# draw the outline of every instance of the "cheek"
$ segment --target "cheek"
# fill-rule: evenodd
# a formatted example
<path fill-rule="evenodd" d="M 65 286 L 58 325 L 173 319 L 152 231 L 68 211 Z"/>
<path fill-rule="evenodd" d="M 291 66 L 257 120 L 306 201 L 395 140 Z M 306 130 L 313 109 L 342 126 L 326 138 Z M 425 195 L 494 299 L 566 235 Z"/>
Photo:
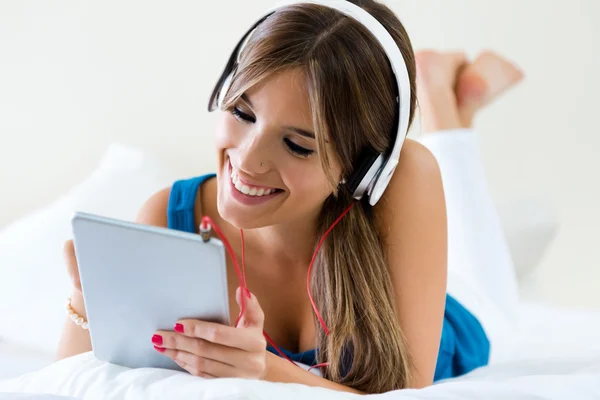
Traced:
<path fill-rule="evenodd" d="M 229 148 L 236 147 L 236 139 L 238 136 L 239 124 L 234 123 L 236 122 L 233 118 L 229 118 L 228 112 L 221 111 L 216 123 L 215 140 L 215 145 L 218 150 L 223 150 Z"/>
<path fill-rule="evenodd" d="M 305 164 L 300 168 L 294 170 L 289 181 L 289 188 L 291 193 L 294 198 L 295 202 L 301 202 L 308 205 L 310 203 L 312 209 L 313 203 L 321 203 L 332 193 L 333 189 L 329 183 L 319 163 L 311 163 L 310 167 Z"/>

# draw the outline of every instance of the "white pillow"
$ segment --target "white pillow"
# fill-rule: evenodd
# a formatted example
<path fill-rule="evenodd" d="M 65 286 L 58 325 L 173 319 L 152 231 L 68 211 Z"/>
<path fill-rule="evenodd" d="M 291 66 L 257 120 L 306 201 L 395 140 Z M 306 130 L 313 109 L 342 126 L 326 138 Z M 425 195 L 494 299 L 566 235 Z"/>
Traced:
<path fill-rule="evenodd" d="M 176 179 L 175 175 L 157 160 L 139 150 L 118 144 L 113 144 L 108 149 L 98 166 L 87 179 L 51 204 L 13 223 L 0 232 L 0 339 L 53 353 L 56 348 L 65 318 L 64 304 L 73 289 L 63 261 L 62 249 L 64 242 L 72 237 L 70 221 L 74 211 L 83 211 L 126 220 L 134 220 L 140 207 L 154 192 L 171 184 Z"/>

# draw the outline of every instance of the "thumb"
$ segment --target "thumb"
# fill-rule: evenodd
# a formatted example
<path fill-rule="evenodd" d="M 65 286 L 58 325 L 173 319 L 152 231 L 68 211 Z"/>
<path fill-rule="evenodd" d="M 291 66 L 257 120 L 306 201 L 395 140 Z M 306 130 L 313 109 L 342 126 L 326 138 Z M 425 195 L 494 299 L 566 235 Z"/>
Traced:
<path fill-rule="evenodd" d="M 240 308 L 242 307 L 242 296 L 244 296 L 245 306 L 244 314 L 238 322 L 237 327 L 249 328 L 250 327 L 263 329 L 264 321 L 264 313 L 256 297 L 249 292 L 247 292 L 240 287 L 237 288 L 236 295 L 236 300 Z"/>

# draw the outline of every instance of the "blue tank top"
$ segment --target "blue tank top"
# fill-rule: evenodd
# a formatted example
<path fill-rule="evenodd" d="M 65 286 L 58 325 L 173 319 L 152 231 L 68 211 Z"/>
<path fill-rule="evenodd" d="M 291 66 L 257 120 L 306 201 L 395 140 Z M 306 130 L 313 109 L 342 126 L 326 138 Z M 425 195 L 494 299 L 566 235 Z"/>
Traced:
<path fill-rule="evenodd" d="M 472 314 L 450 295 L 446 295 L 446 301 L 441 339 L 435 372 L 434 381 L 459 376 L 488 363 L 490 351 L 490 343 L 479 321 Z M 193 233 L 197 232 L 194 210 L 198 190 L 202 183 L 216 175 L 214 173 L 188 179 L 176 181 L 171 188 L 168 210 L 168 228 Z M 312 366 L 316 364 L 316 349 L 298 353 L 294 353 L 288 350 L 280 348 L 291 360 Z M 267 350 L 278 355 L 277 351 L 272 346 L 268 346 Z"/>

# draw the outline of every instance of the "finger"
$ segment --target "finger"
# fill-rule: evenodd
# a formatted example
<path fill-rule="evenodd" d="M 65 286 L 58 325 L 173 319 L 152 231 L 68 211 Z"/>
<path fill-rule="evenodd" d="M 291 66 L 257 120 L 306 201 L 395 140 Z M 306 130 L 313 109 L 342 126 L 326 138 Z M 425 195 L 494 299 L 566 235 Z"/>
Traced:
<path fill-rule="evenodd" d="M 193 375 L 205 377 L 207 376 L 216 377 L 243 377 L 243 371 L 230 365 L 213 360 L 205 358 L 183 351 L 169 349 L 165 349 L 163 354 L 173 359 L 177 363 Z"/>
<path fill-rule="evenodd" d="M 257 299 L 254 295 L 249 292 L 247 296 L 241 297 L 243 296 L 243 292 L 242 288 L 238 287 L 236 294 L 236 300 L 241 310 L 242 299 L 245 301 L 245 309 L 244 313 L 237 326 L 238 327 L 245 327 L 243 328 L 254 327 L 259 329 L 262 331 L 264 324 L 264 313 Z"/>
<path fill-rule="evenodd" d="M 178 333 L 166 331 L 159 331 L 153 336 L 152 341 L 154 345 L 169 349 L 184 351 L 202 357 L 225 363 L 234 366 L 243 364 L 247 351 L 210 342 L 206 340 L 193 337 L 186 336 Z"/>
<path fill-rule="evenodd" d="M 266 342 L 262 334 L 262 330 L 257 334 L 257 329 L 239 329 L 225 325 L 206 321 L 186 319 L 178 321 L 174 328 L 175 331 L 189 337 L 194 337 L 218 344 L 252 352 L 261 350 L 266 348 Z"/>
<path fill-rule="evenodd" d="M 182 368 L 187 371 L 192 375 L 200 377 L 207 379 L 212 379 L 217 378 L 217 377 L 201 371 L 199 371 L 192 366 L 185 363 L 185 362 L 177 360 L 173 361 Z"/>

